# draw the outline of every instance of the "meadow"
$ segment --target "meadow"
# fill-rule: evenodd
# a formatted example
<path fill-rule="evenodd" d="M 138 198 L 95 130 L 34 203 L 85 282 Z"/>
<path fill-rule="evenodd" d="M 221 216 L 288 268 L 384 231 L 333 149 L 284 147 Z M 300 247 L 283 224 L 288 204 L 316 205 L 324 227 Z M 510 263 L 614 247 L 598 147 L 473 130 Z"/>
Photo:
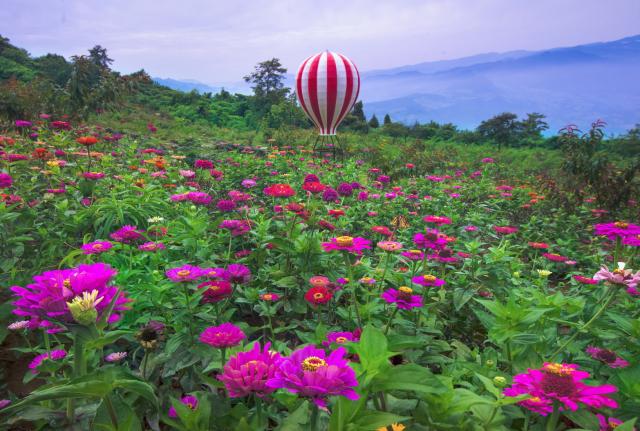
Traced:
<path fill-rule="evenodd" d="M 0 137 L 0 216 L 3 365 L 1 422 L 6 429 L 185 430 L 634 430 L 640 406 L 639 224 L 637 202 L 632 199 L 608 208 L 581 182 L 578 160 L 558 150 L 543 148 L 511 148 L 349 133 L 343 135 L 348 154 L 338 158 L 310 150 L 311 130 L 293 130 L 268 137 L 234 129 L 207 130 L 166 118 L 111 113 L 86 122 L 46 115 L 7 123 Z M 569 130 L 564 135 L 567 144 L 592 141 Z"/>

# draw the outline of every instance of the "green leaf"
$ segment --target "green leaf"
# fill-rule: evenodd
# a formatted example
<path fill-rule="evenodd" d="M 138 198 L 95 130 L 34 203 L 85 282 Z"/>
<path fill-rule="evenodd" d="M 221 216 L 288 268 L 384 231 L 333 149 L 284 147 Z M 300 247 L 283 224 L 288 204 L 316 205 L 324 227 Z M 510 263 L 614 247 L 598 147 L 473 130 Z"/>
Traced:
<path fill-rule="evenodd" d="M 302 429 L 301 425 L 307 424 L 309 419 L 309 402 L 305 400 L 292 412 L 283 420 L 278 429 L 280 431 L 297 431 Z"/>
<path fill-rule="evenodd" d="M 401 416 L 391 413 L 370 410 L 366 410 L 358 415 L 358 418 L 353 423 L 357 427 L 356 429 L 360 431 L 376 431 L 379 427 L 384 427 L 410 418 Z"/>

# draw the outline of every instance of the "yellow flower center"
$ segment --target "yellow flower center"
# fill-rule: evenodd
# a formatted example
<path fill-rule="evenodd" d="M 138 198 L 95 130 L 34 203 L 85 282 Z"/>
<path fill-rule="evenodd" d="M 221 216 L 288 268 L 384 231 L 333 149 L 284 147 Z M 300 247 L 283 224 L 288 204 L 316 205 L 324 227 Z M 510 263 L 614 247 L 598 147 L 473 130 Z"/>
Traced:
<path fill-rule="evenodd" d="M 209 288 L 209 290 L 214 291 L 214 292 L 220 290 L 220 286 L 216 285 L 211 285 Z"/>
<path fill-rule="evenodd" d="M 265 294 L 262 296 L 263 300 L 271 300 L 273 299 L 273 295 L 271 294 Z"/>
<path fill-rule="evenodd" d="M 398 288 L 399 291 L 405 294 L 409 294 L 413 293 L 413 289 L 410 288 L 406 286 L 402 286 Z"/>
<path fill-rule="evenodd" d="M 629 226 L 629 223 L 625 222 L 618 221 L 613 224 L 616 226 L 616 227 L 625 229 L 626 228 Z"/>
<path fill-rule="evenodd" d="M 325 297 L 324 296 L 324 295 L 325 294 L 317 292 L 319 293 L 315 293 L 313 296 L 314 299 L 319 300 Z"/>
<path fill-rule="evenodd" d="M 63 286 L 68 289 L 71 287 L 71 283 L 70 279 L 65 279 L 63 282 Z"/>
<path fill-rule="evenodd" d="M 564 364 L 556 363 L 551 363 L 544 366 L 544 371 L 557 375 L 562 376 L 568 376 L 573 373 L 574 369 Z"/>
<path fill-rule="evenodd" d="M 437 278 L 435 276 L 431 275 L 424 275 L 423 277 L 424 281 L 428 282 L 432 282 L 436 281 Z"/>
<path fill-rule="evenodd" d="M 335 342 L 341 344 L 346 342 L 347 341 L 348 341 L 346 337 L 342 336 L 336 338 Z"/>
<path fill-rule="evenodd" d="M 542 400 L 538 397 L 533 397 L 528 400 L 529 401 L 536 403 L 542 402 L 540 401 Z"/>
<path fill-rule="evenodd" d="M 189 270 L 181 270 L 177 272 L 177 275 L 181 277 L 185 277 L 189 275 L 192 272 Z"/>
<path fill-rule="evenodd" d="M 99 243 L 92 245 L 92 249 L 97 250 L 99 250 L 103 248 L 103 245 Z"/>
<path fill-rule="evenodd" d="M 409 252 L 410 254 L 418 256 L 419 255 L 422 253 L 420 250 L 412 249 L 413 250 L 409 250 Z"/>
<path fill-rule="evenodd" d="M 354 239 L 353 237 L 347 236 L 341 236 L 336 238 L 336 242 L 339 246 L 344 247 L 350 247 L 353 245 Z"/>
<path fill-rule="evenodd" d="M 319 368 L 327 366 L 327 365 L 326 361 L 318 357 L 314 356 L 310 356 L 303 360 L 302 365 L 303 370 L 308 371 L 314 372 L 318 370 Z"/>

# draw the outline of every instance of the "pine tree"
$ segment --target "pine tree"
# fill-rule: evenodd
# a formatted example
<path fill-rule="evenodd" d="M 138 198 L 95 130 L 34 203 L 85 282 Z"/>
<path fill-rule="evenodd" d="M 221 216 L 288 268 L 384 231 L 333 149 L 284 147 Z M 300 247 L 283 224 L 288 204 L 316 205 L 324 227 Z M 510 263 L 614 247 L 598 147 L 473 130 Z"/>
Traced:
<path fill-rule="evenodd" d="M 374 129 L 379 127 L 379 121 L 377 118 L 375 114 L 374 114 L 370 120 L 369 122 L 369 126 Z"/>

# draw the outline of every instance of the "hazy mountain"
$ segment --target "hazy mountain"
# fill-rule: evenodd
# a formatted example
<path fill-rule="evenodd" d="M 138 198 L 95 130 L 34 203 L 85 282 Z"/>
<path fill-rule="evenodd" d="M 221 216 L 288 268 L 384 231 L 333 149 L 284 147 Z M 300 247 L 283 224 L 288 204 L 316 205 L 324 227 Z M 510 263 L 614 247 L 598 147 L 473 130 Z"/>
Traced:
<path fill-rule="evenodd" d="M 195 80 L 187 79 L 180 80 L 169 78 L 164 78 L 152 77 L 153 81 L 158 84 L 168 87 L 172 89 L 181 91 L 185 92 L 189 92 L 195 90 L 200 93 L 210 92 L 213 93 L 220 91 L 220 87 L 213 87 L 203 83 Z"/>
<path fill-rule="evenodd" d="M 504 111 L 509 111 L 522 115 L 528 112 L 540 112 L 546 114 L 553 131 L 569 123 L 575 123 L 584 128 L 599 117 L 608 122 L 608 132 L 623 132 L 640 122 L 640 35 L 614 41 L 532 52 L 517 51 L 500 54 L 485 54 L 454 60 L 424 63 L 396 68 L 362 73 L 361 92 L 360 98 L 365 102 L 365 112 L 369 115 L 375 114 L 380 118 L 388 112 L 394 120 L 407 123 L 428 121 L 451 122 L 465 128 L 474 128 L 482 120 Z"/>

